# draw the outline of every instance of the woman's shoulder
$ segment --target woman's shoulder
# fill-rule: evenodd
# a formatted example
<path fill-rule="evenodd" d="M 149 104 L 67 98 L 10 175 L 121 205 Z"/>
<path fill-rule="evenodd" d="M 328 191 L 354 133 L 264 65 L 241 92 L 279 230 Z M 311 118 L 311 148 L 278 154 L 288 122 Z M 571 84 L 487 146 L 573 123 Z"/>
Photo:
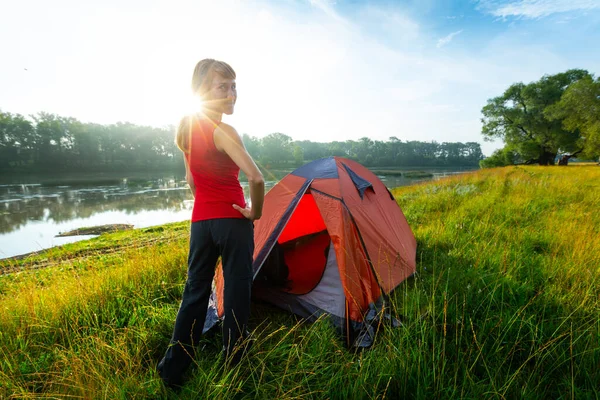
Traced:
<path fill-rule="evenodd" d="M 179 128 L 182 129 L 188 129 L 192 128 L 196 129 L 200 128 L 205 129 L 209 127 L 215 128 L 215 129 L 224 124 L 219 121 L 214 121 L 207 117 L 196 113 L 191 113 L 183 116 L 180 121 Z M 228 132 L 231 131 L 232 127 L 228 125 L 226 129 Z"/>
<path fill-rule="evenodd" d="M 217 127 L 217 130 L 229 136 L 230 135 L 234 135 L 239 136 L 237 132 L 234 127 L 224 122 L 220 122 Z"/>
<path fill-rule="evenodd" d="M 242 145 L 242 140 L 240 136 L 233 126 L 223 122 L 221 122 L 217 127 L 214 132 L 214 141 L 215 145 L 219 151 L 223 151 L 227 152 L 226 148 L 231 144 L 235 144 L 235 147 Z"/>
<path fill-rule="evenodd" d="M 183 116 L 182 116 L 179 123 L 179 129 L 189 129 L 193 124 L 195 119 L 193 114 L 187 114 Z"/>

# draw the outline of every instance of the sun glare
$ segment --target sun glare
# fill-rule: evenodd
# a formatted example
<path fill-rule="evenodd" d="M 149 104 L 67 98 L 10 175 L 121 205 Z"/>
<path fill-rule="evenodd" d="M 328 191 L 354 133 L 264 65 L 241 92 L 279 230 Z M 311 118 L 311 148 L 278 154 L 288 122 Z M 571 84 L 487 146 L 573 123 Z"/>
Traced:
<path fill-rule="evenodd" d="M 182 117 L 197 113 L 202 110 L 202 102 L 198 97 L 187 93 L 178 93 L 177 95 L 173 94 L 163 96 L 163 98 L 162 107 L 160 110 L 161 117 L 159 118 L 163 121 L 170 121 L 171 124 L 178 124 Z M 150 118 L 158 116 L 156 115 L 148 117 Z"/>
<path fill-rule="evenodd" d="M 181 97 L 177 104 L 174 104 L 175 108 L 175 111 L 182 115 L 186 115 L 190 114 L 195 113 L 201 110 L 202 102 L 198 97 L 191 94 L 189 94 Z"/>

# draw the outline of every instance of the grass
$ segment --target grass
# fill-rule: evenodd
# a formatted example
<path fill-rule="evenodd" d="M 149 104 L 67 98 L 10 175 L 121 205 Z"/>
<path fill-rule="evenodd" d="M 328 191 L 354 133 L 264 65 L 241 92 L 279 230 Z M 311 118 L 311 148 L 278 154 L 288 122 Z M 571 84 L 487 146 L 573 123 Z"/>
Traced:
<path fill-rule="evenodd" d="M 479 171 L 393 190 L 418 240 L 418 272 L 393 293 L 393 305 L 404 326 L 380 331 L 372 349 L 356 353 L 346 349 L 327 319 L 308 324 L 265 304 L 253 304 L 252 323 L 257 340 L 249 357 L 240 367 L 227 371 L 219 365 L 220 334 L 202 338 L 196 366 L 178 397 L 164 390 L 154 370 L 168 342 L 184 283 L 188 228 L 186 223 L 105 235 L 18 260 L 0 262 L 0 346 L 0 398 L 100 398 L 105 399 L 184 398 L 384 399 L 405 398 L 594 399 L 600 395 L 600 167 L 578 166 L 561 167 L 514 167 Z"/>
<path fill-rule="evenodd" d="M 432 177 L 433 175 L 432 173 L 423 171 L 411 171 L 404 173 L 404 175 L 407 178 L 417 179 L 424 178 Z"/>
<path fill-rule="evenodd" d="M 377 175 L 399 176 L 401 176 L 407 173 L 400 170 L 386 169 L 377 169 L 369 168 L 370 171 Z"/>

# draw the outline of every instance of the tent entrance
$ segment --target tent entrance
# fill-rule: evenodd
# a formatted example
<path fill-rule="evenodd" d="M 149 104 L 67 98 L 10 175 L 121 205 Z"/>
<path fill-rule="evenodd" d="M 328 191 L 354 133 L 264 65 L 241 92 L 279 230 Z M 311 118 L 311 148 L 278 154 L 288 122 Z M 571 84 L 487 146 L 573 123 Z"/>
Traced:
<path fill-rule="evenodd" d="M 288 270 L 287 282 L 283 290 L 292 294 L 305 294 L 310 292 L 318 285 L 324 273 L 329 252 L 331 240 L 326 230 L 321 232 L 301 237 L 280 245 L 283 251 L 285 264 Z"/>
<path fill-rule="evenodd" d="M 318 285 L 324 273 L 331 241 L 326 229 L 325 224 L 313 197 L 310 193 L 304 193 L 297 207 L 284 228 L 256 278 L 255 282 L 292 294 L 299 295 L 309 293 Z"/>

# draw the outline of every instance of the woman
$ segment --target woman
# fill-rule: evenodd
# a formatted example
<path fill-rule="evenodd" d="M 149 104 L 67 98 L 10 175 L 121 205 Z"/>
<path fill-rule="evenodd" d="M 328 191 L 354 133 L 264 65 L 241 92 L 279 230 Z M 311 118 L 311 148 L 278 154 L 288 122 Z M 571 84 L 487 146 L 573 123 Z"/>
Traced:
<path fill-rule="evenodd" d="M 193 360 L 195 347 L 203 328 L 217 260 L 221 255 L 225 286 L 224 299 L 223 345 L 226 358 L 235 355 L 234 347 L 243 340 L 249 316 L 254 244 L 253 233 L 253 221 L 261 217 L 264 196 L 264 181 L 261 173 L 245 148 L 239 135 L 233 127 L 220 121 L 223 114 L 232 115 L 237 97 L 236 74 L 227 63 L 211 59 L 203 59 L 196 65 L 192 79 L 192 91 L 202 99 L 202 110 L 198 114 L 184 117 L 178 129 L 176 143 L 184 154 L 187 181 L 194 195 L 188 263 L 188 274 L 170 345 L 158 366 L 159 373 L 165 384 L 171 387 L 180 385 L 185 371 Z M 249 180 L 251 206 L 247 205 L 238 178 L 240 168 Z"/>

